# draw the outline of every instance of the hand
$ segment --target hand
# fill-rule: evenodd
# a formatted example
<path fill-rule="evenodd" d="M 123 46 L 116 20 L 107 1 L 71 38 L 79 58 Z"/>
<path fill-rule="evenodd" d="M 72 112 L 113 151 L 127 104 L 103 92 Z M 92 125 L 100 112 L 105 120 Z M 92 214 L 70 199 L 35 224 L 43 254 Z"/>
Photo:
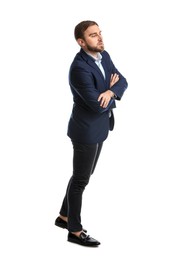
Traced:
<path fill-rule="evenodd" d="M 119 79 L 119 75 L 115 73 L 116 74 L 111 74 L 110 85 L 110 89 Z"/>
<path fill-rule="evenodd" d="M 114 93 L 110 90 L 108 90 L 104 92 L 99 95 L 98 101 L 101 102 L 100 105 L 101 107 L 106 108 L 108 105 L 111 99 L 114 95 Z"/>

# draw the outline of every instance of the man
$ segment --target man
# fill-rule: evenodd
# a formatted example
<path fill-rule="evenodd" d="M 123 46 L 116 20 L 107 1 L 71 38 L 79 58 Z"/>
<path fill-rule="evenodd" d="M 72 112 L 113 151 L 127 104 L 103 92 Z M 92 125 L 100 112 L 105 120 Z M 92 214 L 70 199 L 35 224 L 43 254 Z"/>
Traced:
<path fill-rule="evenodd" d="M 55 221 L 55 225 L 68 229 L 68 241 L 86 246 L 98 246 L 100 242 L 86 234 L 86 230 L 83 229 L 81 222 L 81 217 L 82 195 L 85 188 L 89 181 L 91 175 L 94 171 L 95 167 L 101 151 L 103 142 L 107 138 L 109 130 L 113 130 L 114 122 L 113 108 L 115 108 L 115 100 L 120 100 L 127 87 L 127 81 L 115 67 L 109 55 L 104 49 L 104 45 L 100 29 L 97 23 L 93 21 L 83 21 L 75 27 L 75 39 L 81 48 L 80 52 L 76 55 L 71 65 L 69 73 L 69 82 L 73 96 L 74 105 L 68 126 L 68 135 L 71 139 L 73 147 L 73 174 L 68 184 L 66 194 L 61 207 L 60 214 Z"/>

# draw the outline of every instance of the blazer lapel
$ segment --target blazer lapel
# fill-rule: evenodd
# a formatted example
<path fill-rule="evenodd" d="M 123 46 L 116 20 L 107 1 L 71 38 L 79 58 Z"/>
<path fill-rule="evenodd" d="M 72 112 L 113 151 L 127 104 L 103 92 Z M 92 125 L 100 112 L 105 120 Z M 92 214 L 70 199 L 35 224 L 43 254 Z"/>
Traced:
<path fill-rule="evenodd" d="M 100 69 L 95 62 L 95 59 L 91 57 L 91 56 L 87 54 L 81 49 L 80 52 L 82 56 L 86 61 L 88 64 L 89 65 L 99 73 L 99 74 L 103 79 L 104 81 L 105 79 Z M 105 69 L 104 70 L 105 72 Z"/>
<path fill-rule="evenodd" d="M 105 81 L 105 79 L 103 75 L 102 72 L 95 62 L 94 60 L 88 60 L 88 64 L 94 68 L 100 75 Z"/>
<path fill-rule="evenodd" d="M 106 82 L 110 82 L 110 75 L 108 67 L 107 69 L 106 61 L 103 57 L 102 55 L 102 62 L 101 63 L 104 69 L 105 73 L 105 78 L 106 76 L 105 80 Z"/>

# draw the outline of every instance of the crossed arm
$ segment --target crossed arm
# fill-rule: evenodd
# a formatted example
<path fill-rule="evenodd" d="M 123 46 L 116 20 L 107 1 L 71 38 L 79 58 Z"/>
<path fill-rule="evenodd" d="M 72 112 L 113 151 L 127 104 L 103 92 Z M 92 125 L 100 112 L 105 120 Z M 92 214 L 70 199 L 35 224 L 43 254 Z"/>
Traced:
<path fill-rule="evenodd" d="M 108 105 L 112 97 L 113 98 L 115 95 L 112 90 L 108 90 L 104 92 L 99 95 L 98 100 L 100 102 L 100 106 L 104 108 L 106 108 Z M 110 88 L 112 88 L 112 87 L 119 79 L 119 75 L 115 73 L 116 74 L 112 74 L 111 76 L 110 83 Z"/>
<path fill-rule="evenodd" d="M 127 83 L 125 78 L 114 68 L 113 71 L 115 71 L 111 76 L 110 80 L 109 85 L 110 88 L 108 90 L 101 93 L 94 87 L 94 82 L 92 74 L 83 68 L 84 67 L 76 66 L 78 67 L 71 68 L 69 76 L 69 82 L 71 87 L 82 99 L 90 108 L 96 112 L 102 113 L 108 110 L 114 101 L 113 96 L 114 98 L 114 95 L 117 100 L 121 100 L 120 99 L 127 86 Z"/>

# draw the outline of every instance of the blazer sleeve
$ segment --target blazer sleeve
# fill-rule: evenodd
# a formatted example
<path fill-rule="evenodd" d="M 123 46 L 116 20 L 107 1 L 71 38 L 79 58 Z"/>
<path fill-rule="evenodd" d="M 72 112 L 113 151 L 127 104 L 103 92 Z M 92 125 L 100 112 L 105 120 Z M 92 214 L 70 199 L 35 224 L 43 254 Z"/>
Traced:
<path fill-rule="evenodd" d="M 113 63 L 111 59 L 109 54 L 105 51 L 105 55 L 104 57 L 108 63 L 111 73 L 111 74 L 115 74 L 115 73 L 119 75 L 119 81 L 114 84 L 110 89 L 114 92 L 115 95 L 117 100 L 121 100 L 121 98 L 123 95 L 128 86 L 128 84 L 125 77 L 120 73 Z"/>
<path fill-rule="evenodd" d="M 110 91 L 113 91 L 115 95 L 117 100 L 121 100 L 122 97 L 124 93 L 128 86 L 128 84 L 126 80 L 120 72 L 118 72 L 118 70 L 114 70 L 117 72 L 113 72 L 116 73 L 119 75 L 119 81 L 114 84 L 110 89 L 112 90 Z"/>
<path fill-rule="evenodd" d="M 102 113 L 107 111 L 110 110 L 112 103 L 113 105 L 114 99 L 111 99 L 107 107 L 105 108 L 101 107 L 98 98 L 100 94 L 99 90 L 95 87 L 95 84 L 94 79 L 91 73 L 84 68 L 79 66 L 80 67 L 75 67 L 70 69 L 69 77 L 69 81 L 70 85 L 82 99 L 88 107 L 89 107 L 94 111 L 98 113 Z"/>

